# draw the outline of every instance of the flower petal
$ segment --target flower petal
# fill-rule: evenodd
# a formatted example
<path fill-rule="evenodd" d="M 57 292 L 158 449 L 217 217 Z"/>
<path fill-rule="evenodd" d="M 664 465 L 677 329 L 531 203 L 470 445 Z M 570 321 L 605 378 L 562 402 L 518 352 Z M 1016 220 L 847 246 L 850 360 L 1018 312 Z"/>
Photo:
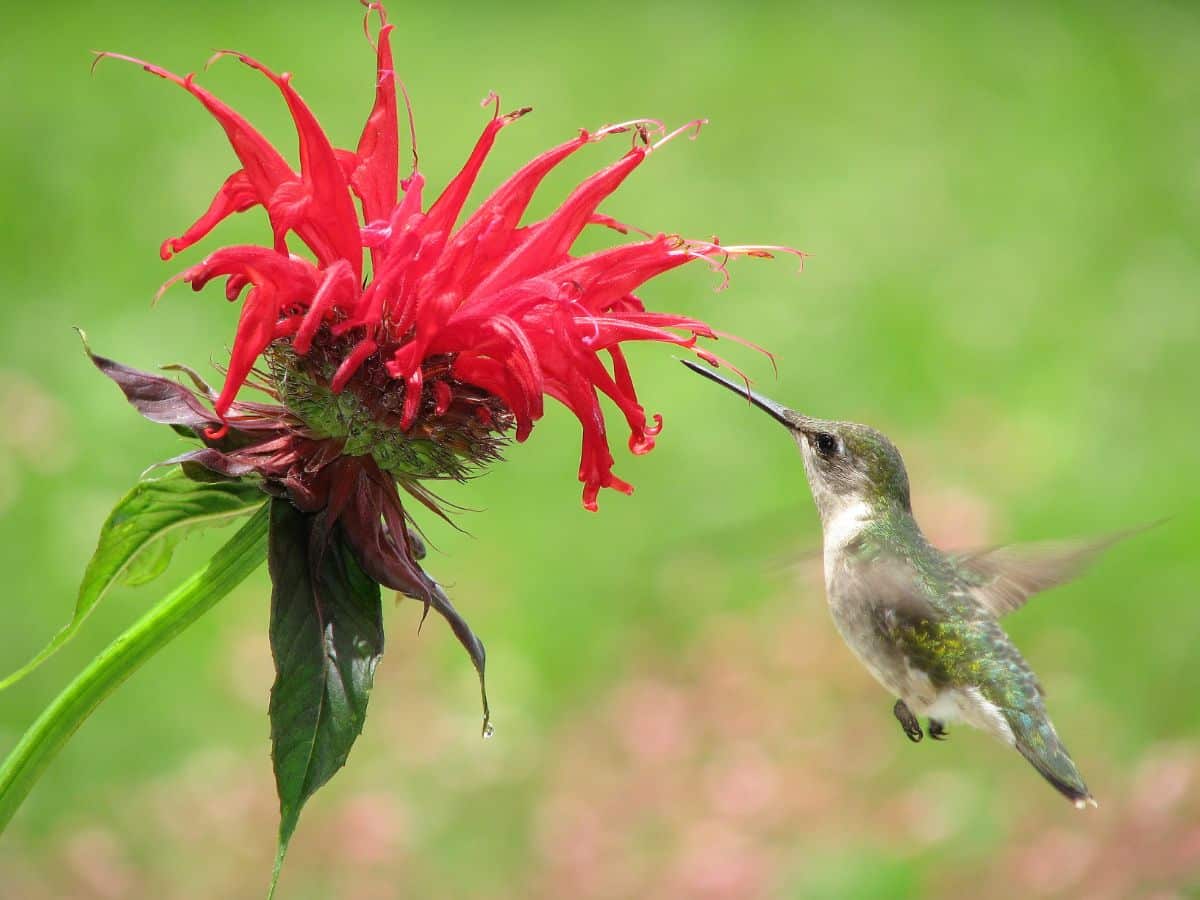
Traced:
<path fill-rule="evenodd" d="M 645 158 L 648 151 L 643 147 L 635 147 L 619 160 L 581 183 L 562 205 L 545 220 L 529 227 L 520 245 L 500 263 L 472 292 L 472 296 L 481 295 L 559 264 L 600 203 L 618 188 L 624 180 Z"/>
<path fill-rule="evenodd" d="M 244 169 L 239 169 L 226 180 L 218 191 L 206 212 L 179 237 L 168 239 L 161 244 L 160 255 L 164 261 L 201 240 L 222 220 L 232 214 L 246 211 L 260 203 L 258 195 Z"/>
<path fill-rule="evenodd" d="M 376 47 L 377 62 L 374 104 L 365 124 L 354 155 L 355 165 L 348 178 L 351 187 L 362 202 L 364 220 L 369 223 L 379 220 L 386 220 L 396 205 L 398 186 L 398 133 L 396 83 L 390 40 L 394 26 L 387 24 L 381 7 L 377 7 L 381 20 Z"/>
<path fill-rule="evenodd" d="M 281 91 L 297 129 L 304 193 L 308 206 L 304 224 L 295 229 L 314 252 L 322 266 L 327 266 L 339 259 L 347 261 L 353 268 L 356 280 L 362 276 L 362 253 L 357 216 L 354 210 L 346 180 L 333 148 L 310 109 L 291 86 L 291 74 L 277 74 L 253 57 L 235 51 L 221 50 L 213 58 L 230 55 L 267 77 Z"/>
<path fill-rule="evenodd" d="M 279 184 L 296 177 L 289 165 L 267 139 L 236 112 L 209 92 L 194 83 L 194 73 L 182 77 L 166 69 L 131 56 L 103 51 L 96 56 L 96 63 L 108 57 L 139 65 L 146 71 L 180 86 L 203 104 L 225 131 L 231 146 L 241 163 L 247 179 L 257 195 L 258 202 L 265 206 Z"/>

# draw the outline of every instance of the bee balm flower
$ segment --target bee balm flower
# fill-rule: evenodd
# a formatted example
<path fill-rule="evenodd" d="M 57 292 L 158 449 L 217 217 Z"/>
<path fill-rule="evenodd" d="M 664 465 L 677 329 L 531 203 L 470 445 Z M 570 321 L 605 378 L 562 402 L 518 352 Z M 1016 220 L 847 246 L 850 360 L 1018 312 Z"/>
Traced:
<path fill-rule="evenodd" d="M 629 230 L 598 212 L 600 204 L 664 142 L 702 122 L 665 134 L 660 122 L 642 120 L 586 132 L 539 155 L 504 182 L 477 209 L 464 217 L 464 203 L 498 134 L 529 110 L 491 116 L 463 168 L 431 202 L 418 169 L 400 181 L 397 88 L 384 10 L 372 3 L 378 17 L 375 102 L 355 150 L 336 149 L 285 74 L 277 74 L 252 57 L 229 53 L 276 85 L 298 130 L 300 165 L 297 171 L 251 123 L 188 77 L 118 54 L 100 54 L 137 63 L 195 96 L 224 129 L 241 167 L 224 181 L 208 209 L 188 230 L 161 245 L 164 259 L 202 240 L 225 216 L 263 206 L 271 226 L 271 246 L 225 246 L 176 277 L 199 290 L 214 279 L 225 279 L 225 294 L 243 304 L 225 382 L 213 405 L 222 424 L 207 433 L 213 439 L 238 422 L 234 399 L 256 365 L 265 359 L 280 400 L 312 430 L 345 442 L 345 455 L 372 456 L 381 469 L 403 480 L 458 475 L 464 466 L 494 459 L 499 437 L 510 432 L 523 442 L 543 412 L 544 396 L 570 407 L 584 430 L 579 476 L 586 508 L 594 510 L 601 487 L 632 491 L 615 473 L 598 394 L 609 396 L 626 419 L 632 453 L 649 452 L 661 427 L 660 416 L 647 419 L 621 348 L 628 341 L 656 341 L 691 349 L 715 363 L 713 354 L 696 348 L 697 339 L 717 337 L 708 325 L 690 317 L 647 311 L 634 292 L 653 277 L 698 258 L 719 266 L 732 254 L 769 255 L 769 248 L 728 247 L 661 234 L 578 257 L 569 252 L 584 227 L 602 224 L 626 234 Z M 635 135 L 634 147 L 581 184 L 545 219 L 524 225 L 520 222 L 539 183 L 555 166 L 584 147 L 621 132 Z M 300 243 L 311 256 L 294 252 Z"/>

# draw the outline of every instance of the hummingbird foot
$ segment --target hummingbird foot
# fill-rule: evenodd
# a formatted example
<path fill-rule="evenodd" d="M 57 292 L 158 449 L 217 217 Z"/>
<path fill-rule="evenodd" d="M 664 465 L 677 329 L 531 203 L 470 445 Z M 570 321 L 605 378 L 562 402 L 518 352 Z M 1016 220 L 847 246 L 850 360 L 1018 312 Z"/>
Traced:
<path fill-rule="evenodd" d="M 918 719 L 902 700 L 897 700 L 893 708 L 893 714 L 900 723 L 907 737 L 914 743 L 919 742 L 923 739 L 924 735 Z"/>
<path fill-rule="evenodd" d="M 936 719 L 930 718 L 928 726 L 928 732 L 931 739 L 939 741 L 947 740 L 948 736 L 948 732 L 943 722 Z"/>

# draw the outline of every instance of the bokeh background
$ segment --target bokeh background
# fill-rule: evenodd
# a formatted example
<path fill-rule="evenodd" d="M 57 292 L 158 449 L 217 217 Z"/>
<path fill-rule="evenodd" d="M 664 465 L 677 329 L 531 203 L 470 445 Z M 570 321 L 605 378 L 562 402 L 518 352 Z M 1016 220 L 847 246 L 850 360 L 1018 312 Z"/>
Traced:
<path fill-rule="evenodd" d="M 1115 547 L 1083 580 L 1038 599 L 1006 622 L 1047 685 L 1052 713 L 1102 806 L 1079 815 L 1010 750 L 959 728 L 948 743 L 910 745 L 889 713 L 891 702 L 837 641 L 820 590 L 818 525 L 793 446 L 775 425 L 683 370 L 661 346 L 632 352 L 644 399 L 668 424 L 653 455 L 618 458 L 637 495 L 604 494 L 598 516 L 578 505 L 578 425 L 556 407 L 504 464 L 449 497 L 479 510 L 459 518 L 468 535 L 428 522 L 437 550 L 429 562 L 487 643 L 497 736 L 480 741 L 475 677 L 450 633 L 406 603 L 388 613 L 389 641 L 365 732 L 344 771 L 308 805 L 284 873 L 281 896 L 486 898 L 1181 897 L 1200 891 L 1200 738 L 1197 361 L 1200 353 L 1200 11 L 1193 4 L 672 4 L 616 1 L 597 5 L 393 4 L 398 64 L 415 102 L 423 168 L 434 186 L 455 172 L 486 118 L 476 103 L 489 89 L 537 111 L 503 134 L 480 191 L 576 129 L 649 114 L 676 123 L 707 115 L 711 127 L 656 154 L 603 210 L 652 230 L 795 245 L 813 254 L 801 275 L 790 260 L 736 262 L 728 291 L 699 264 L 673 273 L 643 292 L 653 308 L 692 313 L 771 348 L 780 372 L 749 350 L 725 348 L 772 395 L 813 414 L 869 422 L 892 434 L 907 457 L 919 516 L 936 541 L 955 547 L 1102 533 L 1170 516 L 1168 523 Z M 64 622 L 105 512 L 145 467 L 179 450 L 171 432 L 142 421 L 89 365 L 70 326 L 85 326 L 96 350 L 138 366 L 222 359 L 237 313 L 218 292 L 172 291 L 152 310 L 155 288 L 216 242 L 163 265 L 156 246 L 199 213 L 234 162 L 217 126 L 181 91 L 115 62 L 88 76 L 89 48 L 138 53 L 182 72 L 200 67 L 213 47 L 236 46 L 288 71 L 339 144 L 353 144 L 371 99 L 372 62 L 352 0 L 280 3 L 106 1 L 6 8 L 0 67 L 0 286 L 0 671 L 18 667 Z M 6 898 L 260 897 L 266 887 L 276 820 L 265 713 L 270 682 L 266 574 L 258 575 L 144 668 L 80 730 L 0 841 L 0 895 Z M 189 541 L 162 582 L 114 592 L 71 646 L 0 700 L 0 753 L 90 657 L 224 538 L 217 532 Z M 284 108 L 268 84 L 229 61 L 201 77 L 291 150 Z M 580 154 L 542 190 L 536 212 L 622 150 L 619 137 Z M 261 241 L 266 224 L 256 212 L 221 227 L 218 242 Z"/>

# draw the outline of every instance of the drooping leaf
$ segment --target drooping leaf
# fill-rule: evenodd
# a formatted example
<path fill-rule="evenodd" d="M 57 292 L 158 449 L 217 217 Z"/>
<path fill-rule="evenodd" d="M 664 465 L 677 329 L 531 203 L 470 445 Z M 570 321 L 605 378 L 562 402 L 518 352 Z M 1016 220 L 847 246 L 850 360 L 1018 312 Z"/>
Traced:
<path fill-rule="evenodd" d="M 72 618 L 30 662 L 0 682 L 0 690 L 14 683 L 36 668 L 71 638 L 86 618 L 114 584 L 124 582 L 133 585 L 146 584 L 165 570 L 175 545 L 190 530 L 201 526 L 219 524 L 252 511 L 266 499 L 256 484 L 248 482 L 195 482 L 178 471 L 164 477 L 141 481 L 117 503 L 102 527 L 97 548 L 86 569 L 79 590 Z"/>
<path fill-rule="evenodd" d="M 486 664 L 486 652 L 483 644 L 466 621 L 453 605 L 443 589 L 436 582 L 432 582 L 431 605 L 446 621 L 461 644 L 467 651 L 477 672 L 480 689 L 483 714 L 482 731 L 483 737 L 490 737 L 493 732 L 489 702 L 487 695 L 485 670 Z"/>
<path fill-rule="evenodd" d="M 486 656 L 484 646 L 438 583 L 423 570 L 419 563 L 427 553 L 424 542 L 407 521 L 392 479 L 369 467 L 358 472 L 356 490 L 350 492 L 349 500 L 341 510 L 338 523 L 356 551 L 356 558 L 366 573 L 379 584 L 424 604 L 426 615 L 431 608 L 444 618 L 470 657 L 479 678 L 483 716 L 482 732 L 486 736 L 492 733 L 485 678 Z M 386 525 L 379 528 L 381 518 Z"/>
<path fill-rule="evenodd" d="M 180 464 L 187 471 L 199 468 L 222 477 L 239 478 L 255 473 L 256 469 L 254 465 L 243 460 L 238 459 L 214 448 L 206 447 L 182 453 L 167 462 Z"/>
<path fill-rule="evenodd" d="M 192 391 L 172 379 L 137 370 L 91 352 L 84 333 L 79 331 L 86 352 L 96 368 L 116 383 L 128 400 L 149 421 L 185 429 L 185 433 L 220 424 L 220 419 L 203 405 Z"/>
<path fill-rule="evenodd" d="M 271 887 L 273 894 L 286 851 L 304 804 L 343 764 L 362 729 L 375 670 L 383 651 L 382 611 L 379 585 L 364 573 L 338 528 L 313 541 L 315 516 L 299 512 L 285 499 L 272 500 L 268 561 L 273 584 L 270 635 L 276 674 L 270 701 L 272 752 L 281 816 L 277 854 Z"/>

